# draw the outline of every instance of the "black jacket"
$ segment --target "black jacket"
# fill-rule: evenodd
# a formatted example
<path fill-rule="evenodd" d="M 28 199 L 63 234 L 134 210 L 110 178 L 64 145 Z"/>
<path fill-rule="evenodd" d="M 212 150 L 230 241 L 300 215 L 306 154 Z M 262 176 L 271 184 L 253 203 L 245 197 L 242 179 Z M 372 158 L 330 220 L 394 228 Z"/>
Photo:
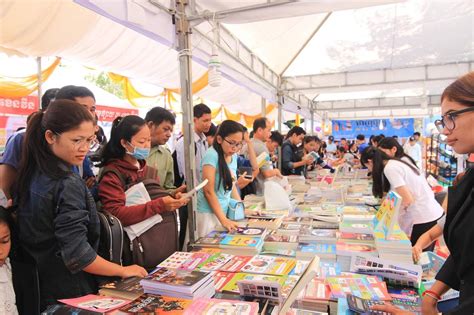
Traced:
<path fill-rule="evenodd" d="M 469 169 L 457 186 L 448 188 L 448 208 L 446 218 L 446 223 L 444 229 L 444 237 L 451 254 L 435 278 L 453 288 L 460 291 L 460 307 L 463 313 L 467 311 L 470 313 L 474 312 L 474 303 L 468 300 L 474 296 L 474 192 L 474 171 Z M 462 312 L 454 310 L 454 312 Z"/>
<path fill-rule="evenodd" d="M 302 175 L 304 172 L 304 166 L 302 166 L 295 168 L 293 164 L 302 160 L 302 153 L 299 148 L 294 145 L 287 139 L 282 145 L 282 175 Z"/>
<path fill-rule="evenodd" d="M 19 237 L 21 248 L 31 259 L 38 271 L 41 302 L 41 309 L 44 309 L 47 305 L 56 303 L 56 299 L 77 297 L 97 292 L 97 284 L 94 276 L 82 270 L 96 259 L 100 229 L 98 217 L 93 199 L 84 182 L 77 174 L 71 174 L 60 180 L 55 180 L 44 174 L 38 172 L 33 176 L 30 188 L 22 198 L 23 202 L 18 209 L 18 217 Z"/>

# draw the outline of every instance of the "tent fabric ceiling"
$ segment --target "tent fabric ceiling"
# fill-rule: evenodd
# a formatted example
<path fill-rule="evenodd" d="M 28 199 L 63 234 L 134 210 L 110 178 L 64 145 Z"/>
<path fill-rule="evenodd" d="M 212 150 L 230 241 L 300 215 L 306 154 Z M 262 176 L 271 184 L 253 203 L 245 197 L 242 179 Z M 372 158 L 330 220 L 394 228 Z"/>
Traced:
<path fill-rule="evenodd" d="M 474 0 L 435 1 L 421 0 L 396 1 L 392 0 L 354 1 L 306 1 L 302 0 L 252 12 L 242 12 L 225 16 L 220 20 L 227 29 L 277 74 L 286 69 L 284 76 L 292 78 L 307 74 L 311 75 L 432 64 L 439 64 L 474 60 Z M 174 29 L 169 14 L 146 0 L 74 0 L 78 3 L 95 11 L 95 13 L 70 1 L 54 0 L 31 1 L 27 0 L 3 1 L 0 10 L 0 50 L 34 56 L 60 56 L 103 69 L 165 87 L 179 87 L 178 53 L 174 49 Z M 273 102 L 276 94 L 275 77 L 264 80 L 254 75 L 237 60 L 223 56 L 222 60 L 224 77 L 220 88 L 205 87 L 198 95 L 224 104 L 232 110 L 251 114 L 259 112 L 261 95 Z M 338 95 L 329 93 L 316 95 L 310 91 L 304 92 L 309 99 L 325 100 L 414 95 L 427 92 L 413 87 L 388 89 L 375 86 L 365 90 L 347 91 Z M 221 0 L 195 0 L 197 12 L 212 12 L 283 1 L 251 0 L 237 1 Z M 193 34 L 193 79 L 205 73 L 212 45 L 197 34 Z M 309 115 L 306 105 L 289 100 L 285 108 Z M 321 23 L 329 10 L 333 12 L 304 49 L 296 56 L 299 50 Z M 210 33 L 208 22 L 196 26 L 197 30 Z M 170 5 L 171 0 L 153 0 L 166 7 Z M 438 93 L 442 86 L 435 86 L 432 93 Z"/>

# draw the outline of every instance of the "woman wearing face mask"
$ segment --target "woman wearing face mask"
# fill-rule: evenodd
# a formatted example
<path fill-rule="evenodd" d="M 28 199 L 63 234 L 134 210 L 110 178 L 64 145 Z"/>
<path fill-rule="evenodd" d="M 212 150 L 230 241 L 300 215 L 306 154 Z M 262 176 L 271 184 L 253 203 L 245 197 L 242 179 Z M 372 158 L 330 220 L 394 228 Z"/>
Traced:
<path fill-rule="evenodd" d="M 242 125 L 234 121 L 227 120 L 222 122 L 217 131 L 213 146 L 206 151 L 201 163 L 201 172 L 203 180 L 207 179 L 208 183 L 198 194 L 197 212 L 196 217 L 198 237 L 203 237 L 215 229 L 216 225 L 221 225 L 229 231 L 233 231 L 237 229 L 237 223 L 227 218 L 227 214 L 231 198 L 241 200 L 235 185 L 237 170 L 237 154 L 242 147 L 244 139 L 243 135 L 244 131 Z"/>
<path fill-rule="evenodd" d="M 50 104 L 46 112 L 39 112 L 33 116 L 29 122 L 22 154 L 22 160 L 18 178 L 18 209 L 17 214 L 20 244 L 22 248 L 32 259 L 38 271 L 41 311 L 51 304 L 56 304 L 58 299 L 73 298 L 97 292 L 97 282 L 94 275 L 127 277 L 136 276 L 144 276 L 148 273 L 143 268 L 136 265 L 125 267 L 109 262 L 97 255 L 100 228 L 94 200 L 81 177 L 72 171 L 73 166 L 81 165 L 95 139 L 94 119 L 88 110 L 78 103 L 66 100 L 59 100 Z"/>
<path fill-rule="evenodd" d="M 102 166 L 107 169 L 114 170 L 123 175 L 126 180 L 126 184 L 130 186 L 143 180 L 147 172 L 147 168 L 145 160 L 149 155 L 151 143 L 150 130 L 143 119 L 134 115 L 123 117 L 119 117 L 114 120 L 112 127 L 111 136 L 110 140 L 104 148 L 102 155 Z M 156 214 L 162 213 L 166 211 L 173 211 L 186 204 L 189 199 L 181 198 L 179 192 L 176 196 L 178 200 L 170 196 L 155 199 L 143 204 L 130 206 L 126 206 L 125 190 L 130 187 L 124 187 L 120 178 L 113 172 L 107 172 L 101 179 L 99 186 L 99 196 L 103 209 L 116 216 L 122 223 L 125 226 L 133 225 L 149 218 Z"/>
<path fill-rule="evenodd" d="M 397 192 L 402 198 L 402 203 L 398 219 L 398 222 L 401 228 L 409 237 L 413 246 L 420 236 L 436 224 L 438 219 L 443 215 L 443 209 L 435 199 L 434 195 L 423 174 L 412 161 L 394 156 L 390 156 L 380 149 L 373 147 L 369 147 L 362 153 L 361 162 L 372 172 L 373 184 L 372 189 L 374 196 L 382 198 L 384 194 L 390 190 Z M 383 140 L 379 143 L 383 144 Z M 395 147 L 391 149 L 395 151 Z"/>

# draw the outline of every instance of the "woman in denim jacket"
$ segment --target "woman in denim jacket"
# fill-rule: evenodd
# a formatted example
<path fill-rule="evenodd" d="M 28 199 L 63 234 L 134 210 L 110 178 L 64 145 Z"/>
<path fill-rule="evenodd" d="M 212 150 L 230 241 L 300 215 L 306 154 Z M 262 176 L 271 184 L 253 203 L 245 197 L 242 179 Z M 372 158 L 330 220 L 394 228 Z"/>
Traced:
<path fill-rule="evenodd" d="M 20 244 L 27 255 L 31 257 L 38 268 L 40 287 L 40 301 L 42 310 L 59 299 L 77 297 L 97 292 L 97 285 L 94 275 L 127 277 L 134 276 L 146 276 L 146 271 L 137 265 L 124 267 L 105 260 L 97 255 L 100 228 L 94 201 L 84 181 L 72 171 L 73 166 L 81 165 L 91 145 L 95 140 L 94 119 L 86 108 L 75 102 L 67 100 L 59 100 L 52 103 L 46 112 L 39 112 L 32 117 L 28 125 L 17 187 L 19 199 L 18 218 Z"/>

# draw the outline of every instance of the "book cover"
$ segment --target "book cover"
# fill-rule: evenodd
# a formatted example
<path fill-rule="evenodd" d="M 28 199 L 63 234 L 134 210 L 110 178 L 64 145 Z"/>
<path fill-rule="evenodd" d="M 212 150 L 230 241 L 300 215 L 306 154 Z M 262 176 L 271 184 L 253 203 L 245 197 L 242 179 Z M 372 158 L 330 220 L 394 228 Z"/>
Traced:
<path fill-rule="evenodd" d="M 237 235 L 228 235 L 221 241 L 220 245 L 223 246 L 228 246 L 249 247 L 258 247 L 258 246 L 262 241 L 262 239 L 258 237 L 241 236 Z"/>
<path fill-rule="evenodd" d="M 317 255 L 322 255 L 326 254 L 335 255 L 336 253 L 336 245 L 334 244 L 315 244 L 301 243 L 298 247 L 298 251 L 302 253 L 309 253 Z"/>
<path fill-rule="evenodd" d="M 350 255 L 358 253 L 373 254 L 377 254 L 377 250 L 375 246 L 375 245 L 364 243 L 351 243 L 340 241 L 338 241 L 336 245 L 336 251 L 338 255 Z"/>
<path fill-rule="evenodd" d="M 211 314 L 234 315 L 246 315 L 257 314 L 259 307 L 258 303 L 252 302 L 248 302 L 236 300 L 210 299 L 205 299 L 201 298 L 194 301 L 189 308 L 184 314 L 189 315 L 207 315 Z"/>
<path fill-rule="evenodd" d="M 105 313 L 100 312 L 96 312 L 78 308 L 67 305 L 61 304 L 55 304 L 47 306 L 47 309 L 42 312 L 41 315 L 101 315 Z"/>
<path fill-rule="evenodd" d="M 194 253 L 186 252 L 175 252 L 165 260 L 161 263 L 158 265 L 161 267 L 175 269 L 180 268 L 184 262 L 186 262 L 193 254 Z"/>
<path fill-rule="evenodd" d="M 344 298 L 348 294 L 352 294 L 358 297 L 366 299 L 377 300 L 391 300 L 391 298 L 387 291 L 385 284 L 383 282 L 374 280 L 374 277 L 369 281 L 368 277 L 361 277 L 341 276 L 336 277 L 330 277 L 326 279 L 327 284 L 330 286 L 331 292 L 333 298 Z"/>
<path fill-rule="evenodd" d="M 320 262 L 320 268 L 319 277 L 323 279 L 324 279 L 331 276 L 337 276 L 341 274 L 341 269 L 339 264 L 335 262 L 334 263 L 326 262 Z"/>
<path fill-rule="evenodd" d="M 249 227 L 238 227 L 236 231 L 230 234 L 231 235 L 235 235 L 248 236 L 255 237 L 262 236 L 266 234 L 266 230 L 265 228 Z"/>
<path fill-rule="evenodd" d="M 306 300 L 323 300 L 327 301 L 331 299 L 331 291 L 329 285 L 327 285 L 324 279 L 317 278 L 313 278 L 307 286 L 304 292 L 303 299 Z"/>
<path fill-rule="evenodd" d="M 198 239 L 195 244 L 198 246 L 213 246 L 217 247 L 223 239 L 227 236 L 227 232 L 219 231 L 212 231 L 207 235 Z"/>
<path fill-rule="evenodd" d="M 195 252 L 181 265 L 180 269 L 189 270 L 193 270 L 195 269 L 201 264 L 208 259 L 211 255 L 211 254 L 203 252 Z"/>
<path fill-rule="evenodd" d="M 109 312 L 130 303 L 129 300 L 107 297 L 90 294 L 88 295 L 77 298 L 67 299 L 62 299 L 57 301 L 68 305 L 74 307 L 94 312 L 103 312 L 101 313 Z"/>
<path fill-rule="evenodd" d="M 100 285 L 99 294 L 105 296 L 109 296 L 113 297 L 126 299 L 133 300 L 137 298 L 143 294 L 143 289 L 140 284 L 141 278 L 137 277 L 132 277 L 128 278 L 114 281 Z"/>
<path fill-rule="evenodd" d="M 372 234 L 362 233 L 355 233 L 341 232 L 339 233 L 339 237 L 341 240 L 348 241 L 374 241 L 374 237 Z"/>
<path fill-rule="evenodd" d="M 191 305 L 192 301 L 187 299 L 175 298 L 165 296 L 149 294 L 144 294 L 136 300 L 129 304 L 121 308 L 120 307 L 120 312 L 127 314 L 142 315 L 146 315 L 153 314 L 157 315 L 164 314 L 168 315 L 177 314 L 183 314 L 186 309 Z"/>
<path fill-rule="evenodd" d="M 286 275 L 294 268 L 296 264 L 296 260 L 291 258 L 275 257 L 270 256 L 256 255 L 242 268 L 242 272 L 256 273 L 263 274 L 282 275 Z"/>
<path fill-rule="evenodd" d="M 191 271 L 176 269 L 171 269 L 159 267 L 157 269 L 143 279 L 141 282 L 142 286 L 145 283 L 155 284 L 158 286 L 161 284 L 165 284 L 171 286 L 190 287 L 196 285 L 207 277 L 210 273 L 198 271 Z"/>
<path fill-rule="evenodd" d="M 265 237 L 265 242 L 272 242 L 291 243 L 298 243 L 298 235 L 284 234 L 280 234 L 273 232 Z"/>
<path fill-rule="evenodd" d="M 239 289 L 237 283 L 237 282 L 242 280 L 257 281 L 269 281 L 278 282 L 282 286 L 285 284 L 286 278 L 285 276 L 268 275 L 258 274 L 241 273 L 237 273 L 222 289 L 222 291 L 235 293 L 239 294 Z"/>
<path fill-rule="evenodd" d="M 235 273 L 219 271 L 220 272 L 217 272 L 213 275 L 216 292 L 222 292 L 223 288 L 231 281 L 233 277 L 237 275 L 237 273 Z"/>
<path fill-rule="evenodd" d="M 241 271 L 242 267 L 244 267 L 252 258 L 252 256 L 235 256 L 221 268 L 221 271 L 233 272 L 237 272 Z"/>
<path fill-rule="evenodd" d="M 209 258 L 197 266 L 198 269 L 202 271 L 214 271 L 219 270 L 230 260 L 234 257 L 234 255 L 222 253 L 217 253 L 207 257 Z"/>

